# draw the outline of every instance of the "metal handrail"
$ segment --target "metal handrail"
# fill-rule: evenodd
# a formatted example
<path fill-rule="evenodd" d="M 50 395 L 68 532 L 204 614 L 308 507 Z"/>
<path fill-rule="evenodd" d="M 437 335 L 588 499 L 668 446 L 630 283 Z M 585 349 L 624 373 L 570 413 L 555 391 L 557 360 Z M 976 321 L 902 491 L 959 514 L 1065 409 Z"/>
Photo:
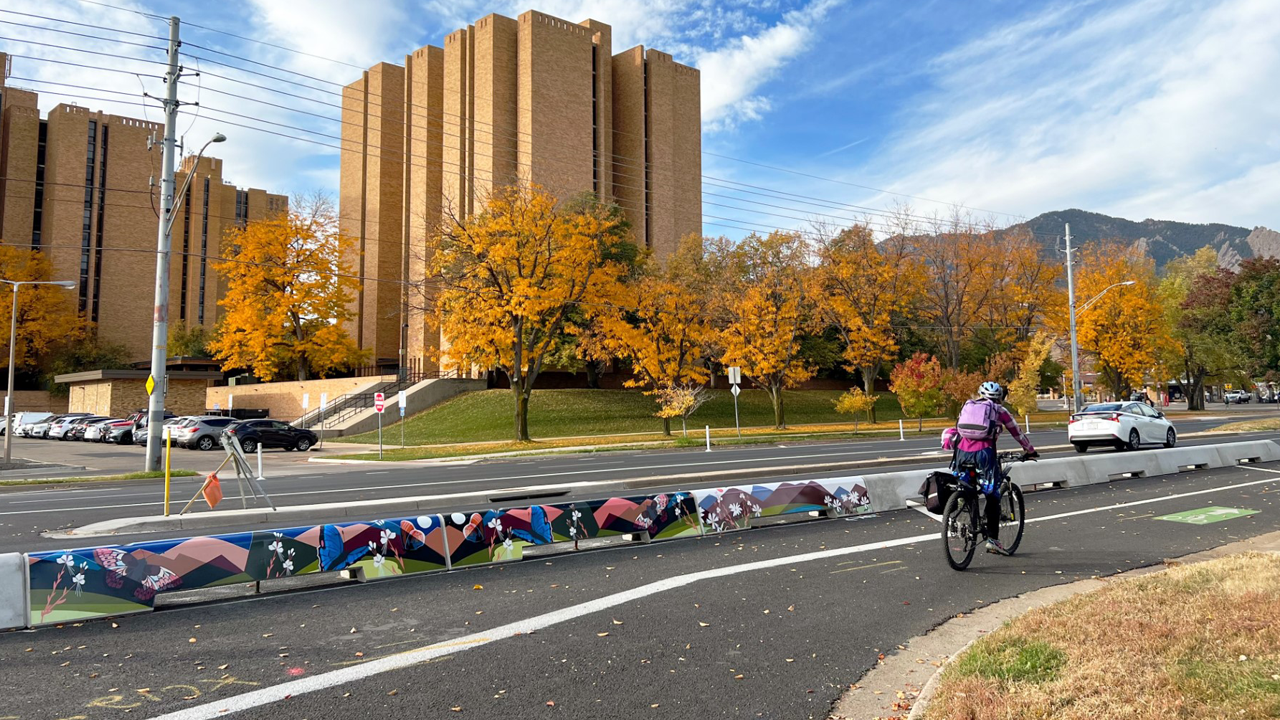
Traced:
<path fill-rule="evenodd" d="M 323 414 L 323 422 L 326 427 L 342 422 L 359 413 L 374 407 L 376 393 L 381 392 L 387 397 L 427 379 L 445 379 L 459 377 L 457 371 L 424 371 L 420 372 L 407 373 L 404 379 L 388 382 L 369 390 L 341 395 L 328 404 L 323 412 L 318 408 L 306 413 L 293 423 L 296 427 L 310 428 L 319 423 Z"/>

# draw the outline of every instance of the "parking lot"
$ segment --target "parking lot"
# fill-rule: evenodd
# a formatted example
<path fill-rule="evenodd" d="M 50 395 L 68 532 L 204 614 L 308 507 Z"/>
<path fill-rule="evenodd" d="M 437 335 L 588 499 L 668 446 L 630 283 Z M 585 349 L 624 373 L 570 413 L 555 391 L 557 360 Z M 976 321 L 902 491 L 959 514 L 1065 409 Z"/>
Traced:
<path fill-rule="evenodd" d="M 145 447 L 138 445 L 119 445 L 91 442 L 50 440 L 14 437 L 12 456 L 40 463 L 51 463 L 67 467 L 33 470 L 0 472 L 0 479 L 48 478 L 100 474 L 121 474 L 144 470 Z M 318 469 L 314 464 L 308 467 L 307 461 L 313 457 L 358 451 L 365 446 L 327 442 L 304 453 L 273 449 L 263 450 L 264 473 L 268 476 L 312 472 Z M 174 447 L 172 451 L 172 467 L 206 473 L 215 470 L 225 457 L 225 452 L 220 448 L 205 452 Z"/>

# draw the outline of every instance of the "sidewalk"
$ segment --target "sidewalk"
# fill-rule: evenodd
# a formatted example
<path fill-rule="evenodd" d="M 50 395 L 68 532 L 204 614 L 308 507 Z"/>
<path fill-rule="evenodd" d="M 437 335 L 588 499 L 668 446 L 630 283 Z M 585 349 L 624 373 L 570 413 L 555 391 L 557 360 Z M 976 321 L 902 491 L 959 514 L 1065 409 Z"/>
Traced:
<path fill-rule="evenodd" d="M 1280 553 L 1280 532 L 1273 532 L 1178 558 L 1165 560 L 1165 564 L 1145 567 L 1102 579 L 1092 579 L 1044 588 L 1027 594 L 993 603 L 970 613 L 957 615 L 925 635 L 914 638 L 899 646 L 895 654 L 887 655 L 870 671 L 851 686 L 835 706 L 829 720 L 907 720 L 921 717 L 947 662 L 960 654 L 977 639 L 1000 628 L 1007 622 L 1030 610 L 1103 588 L 1118 581 L 1162 571 L 1166 566 L 1202 562 L 1244 552 Z"/>

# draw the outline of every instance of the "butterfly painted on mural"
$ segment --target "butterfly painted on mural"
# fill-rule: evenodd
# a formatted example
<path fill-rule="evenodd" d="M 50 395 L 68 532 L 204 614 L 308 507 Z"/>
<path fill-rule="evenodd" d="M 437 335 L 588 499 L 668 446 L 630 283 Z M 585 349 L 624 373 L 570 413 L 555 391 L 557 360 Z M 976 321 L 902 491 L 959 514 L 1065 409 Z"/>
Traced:
<path fill-rule="evenodd" d="M 320 543 L 318 550 L 319 562 L 322 571 L 330 571 L 341 570 L 350 566 L 370 551 L 369 547 L 364 545 L 356 548 L 344 556 L 345 547 L 341 533 L 338 527 L 334 525 L 324 525 L 322 529 Z"/>
<path fill-rule="evenodd" d="M 481 529 L 481 525 L 483 521 L 481 515 L 477 513 L 473 513 L 463 531 L 464 540 L 474 540 L 478 541 L 483 539 L 483 533 Z M 474 533 L 478 537 L 471 538 Z"/>
<path fill-rule="evenodd" d="M 99 548 L 94 550 L 94 559 L 105 571 L 105 582 L 110 587 L 118 589 L 123 587 L 124 579 L 128 578 L 154 593 L 175 587 L 181 583 L 181 577 L 169 569 L 145 561 L 123 550 L 111 548 Z"/>
<path fill-rule="evenodd" d="M 530 530 L 513 529 L 512 533 L 518 538 L 534 544 L 548 544 L 552 542 L 552 529 L 543 507 L 535 505 L 530 508 Z"/>
<path fill-rule="evenodd" d="M 401 520 L 400 527 L 404 534 L 404 539 L 405 549 L 410 551 L 420 548 L 426 544 L 426 536 L 424 532 L 416 527 L 408 520 Z"/>

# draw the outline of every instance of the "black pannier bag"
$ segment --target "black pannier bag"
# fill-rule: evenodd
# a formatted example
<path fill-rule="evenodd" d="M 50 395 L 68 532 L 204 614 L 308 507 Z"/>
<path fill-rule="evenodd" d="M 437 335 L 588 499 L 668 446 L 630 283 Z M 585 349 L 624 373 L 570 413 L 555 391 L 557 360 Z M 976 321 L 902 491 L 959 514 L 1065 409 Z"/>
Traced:
<path fill-rule="evenodd" d="M 919 494 L 923 497 L 923 503 L 927 511 L 931 513 L 941 515 L 944 510 L 947 501 L 957 485 L 956 477 L 952 473 L 945 471 L 933 471 L 926 478 L 919 490 Z"/>

